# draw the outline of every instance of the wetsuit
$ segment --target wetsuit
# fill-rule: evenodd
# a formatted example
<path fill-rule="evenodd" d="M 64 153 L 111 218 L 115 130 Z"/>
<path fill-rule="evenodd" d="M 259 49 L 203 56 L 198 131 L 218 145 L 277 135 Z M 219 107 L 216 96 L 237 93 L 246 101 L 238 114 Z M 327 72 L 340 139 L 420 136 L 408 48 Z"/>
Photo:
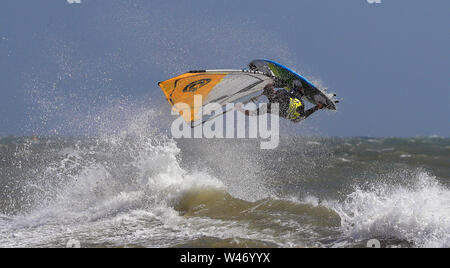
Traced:
<path fill-rule="evenodd" d="M 269 101 L 266 105 L 254 111 L 245 111 L 245 115 L 257 115 L 272 112 L 272 103 L 278 103 L 279 107 L 279 116 L 287 119 L 293 122 L 297 123 L 307 118 L 319 109 L 317 106 L 305 111 L 305 107 L 301 99 L 300 92 L 293 93 L 283 89 L 276 91 L 270 88 L 265 90 L 265 95 L 268 97 Z"/>

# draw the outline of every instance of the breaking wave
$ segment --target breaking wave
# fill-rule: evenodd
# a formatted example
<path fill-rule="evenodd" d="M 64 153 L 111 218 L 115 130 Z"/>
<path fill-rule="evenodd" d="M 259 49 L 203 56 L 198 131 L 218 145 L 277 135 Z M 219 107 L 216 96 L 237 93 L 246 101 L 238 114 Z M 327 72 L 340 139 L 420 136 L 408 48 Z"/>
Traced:
<path fill-rule="evenodd" d="M 394 185 L 390 183 L 375 183 L 365 188 L 359 187 L 353 192 L 347 196 L 344 202 L 328 205 L 339 214 L 342 222 L 342 230 L 346 236 L 356 240 L 366 240 L 375 238 L 396 239 L 408 241 L 416 247 L 450 247 L 450 190 L 438 182 L 436 178 L 423 171 L 402 172 L 391 175 L 396 178 L 401 177 L 407 181 L 409 185 Z"/>

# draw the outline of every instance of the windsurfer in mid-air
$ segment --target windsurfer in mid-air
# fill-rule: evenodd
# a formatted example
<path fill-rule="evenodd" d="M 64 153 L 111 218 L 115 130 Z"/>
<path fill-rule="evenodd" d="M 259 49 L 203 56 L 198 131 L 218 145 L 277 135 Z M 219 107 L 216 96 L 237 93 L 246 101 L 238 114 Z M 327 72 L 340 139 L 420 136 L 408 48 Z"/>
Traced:
<path fill-rule="evenodd" d="M 297 123 L 307 118 L 315 112 L 319 110 L 324 108 L 324 104 L 320 104 L 310 109 L 305 111 L 305 105 L 301 98 L 305 95 L 304 93 L 304 89 L 301 82 L 298 80 L 294 80 L 292 84 L 292 90 L 288 91 L 284 89 L 279 90 L 275 90 L 273 84 L 267 85 L 264 89 L 263 94 L 268 98 L 269 102 L 261 107 L 255 110 L 246 110 L 242 108 L 242 104 L 236 104 L 235 107 L 237 110 L 243 113 L 248 116 L 256 116 L 261 114 L 270 113 L 274 112 L 271 105 L 277 103 L 279 106 L 279 116 L 287 119 L 295 123 Z"/>

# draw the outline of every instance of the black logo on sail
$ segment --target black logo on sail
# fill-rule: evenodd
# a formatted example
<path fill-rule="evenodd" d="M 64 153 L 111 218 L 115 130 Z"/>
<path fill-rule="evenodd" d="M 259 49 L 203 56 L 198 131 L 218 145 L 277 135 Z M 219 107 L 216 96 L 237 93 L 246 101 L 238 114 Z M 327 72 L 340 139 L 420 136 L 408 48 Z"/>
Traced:
<path fill-rule="evenodd" d="M 194 92 L 196 91 L 200 88 L 206 85 L 211 82 L 211 79 L 203 79 L 199 80 L 192 82 L 186 86 L 183 90 L 183 92 Z"/>

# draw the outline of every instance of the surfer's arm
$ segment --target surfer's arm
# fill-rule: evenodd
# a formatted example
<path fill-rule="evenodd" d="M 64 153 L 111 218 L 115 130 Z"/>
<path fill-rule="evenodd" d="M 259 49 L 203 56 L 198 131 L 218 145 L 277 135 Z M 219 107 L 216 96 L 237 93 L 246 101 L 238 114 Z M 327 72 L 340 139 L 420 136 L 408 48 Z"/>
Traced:
<path fill-rule="evenodd" d="M 314 113 L 320 109 L 318 108 L 320 107 L 316 106 L 312 108 L 311 108 L 304 112 L 304 119 L 308 118 L 310 116 Z"/>
<path fill-rule="evenodd" d="M 291 121 L 295 123 L 298 123 L 306 119 L 314 113 L 319 110 L 324 108 L 325 107 L 321 104 L 320 104 L 316 106 L 307 110 L 308 111 L 301 112 L 302 116 L 297 119 Z"/>
<path fill-rule="evenodd" d="M 267 104 L 265 104 L 255 110 L 247 110 L 242 108 L 242 104 L 236 104 L 235 106 L 236 110 L 237 110 L 242 113 L 246 115 L 247 116 L 256 116 L 260 115 L 265 114 L 267 113 L 269 109 Z"/>
<path fill-rule="evenodd" d="M 308 110 L 304 113 L 304 117 L 305 119 L 307 118 L 314 113 L 319 110 L 324 108 L 325 106 L 323 104 L 319 104 L 314 107 Z"/>

